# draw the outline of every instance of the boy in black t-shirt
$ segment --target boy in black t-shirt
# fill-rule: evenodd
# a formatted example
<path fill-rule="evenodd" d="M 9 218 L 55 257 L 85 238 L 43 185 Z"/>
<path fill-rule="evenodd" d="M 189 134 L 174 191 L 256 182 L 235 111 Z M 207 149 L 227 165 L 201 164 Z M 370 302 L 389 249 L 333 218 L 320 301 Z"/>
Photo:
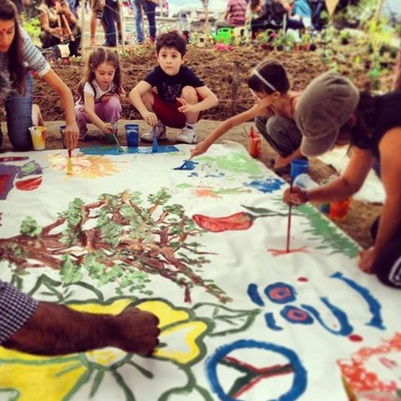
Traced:
<path fill-rule="evenodd" d="M 131 90 L 129 97 L 134 107 L 138 110 L 142 117 L 152 128 L 149 132 L 143 134 L 140 140 L 149 141 L 153 140 L 153 128 L 157 139 L 167 139 L 165 125 L 174 128 L 183 128 L 182 132 L 177 136 L 176 141 L 192 144 L 196 143 L 195 125 L 199 118 L 202 111 L 217 105 L 218 100 L 215 94 L 187 67 L 183 65 L 185 60 L 186 46 L 186 39 L 175 30 L 158 36 L 156 46 L 158 65 L 141 81 Z"/>

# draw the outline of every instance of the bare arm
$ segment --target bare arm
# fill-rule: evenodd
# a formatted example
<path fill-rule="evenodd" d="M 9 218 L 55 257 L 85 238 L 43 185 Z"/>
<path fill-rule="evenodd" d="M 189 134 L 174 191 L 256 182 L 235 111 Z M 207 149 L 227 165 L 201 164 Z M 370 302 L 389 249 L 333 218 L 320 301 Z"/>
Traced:
<path fill-rule="evenodd" d="M 145 355 L 151 355 L 158 343 L 159 328 L 157 328 L 158 318 L 149 312 L 141 311 L 137 308 L 128 308 L 118 316 L 93 314 L 78 312 L 61 305 L 41 302 L 32 317 L 14 334 L 2 344 L 5 348 L 9 348 L 32 354 L 45 355 L 56 355 L 83 352 L 108 346 L 116 347 L 129 352 Z"/>
<path fill-rule="evenodd" d="M 51 68 L 42 78 L 52 89 L 56 91 L 58 95 L 61 100 L 62 107 L 64 112 L 66 124 L 66 128 L 64 131 L 64 138 L 68 149 L 72 149 L 76 147 L 78 140 L 78 129 L 75 118 L 74 102 L 72 92 L 68 87 L 54 71 Z"/>
<path fill-rule="evenodd" d="M 244 112 L 230 118 L 226 120 L 222 123 L 213 131 L 201 142 L 194 147 L 191 151 L 191 157 L 197 156 L 206 152 L 209 147 L 220 137 L 234 127 L 238 126 L 240 124 L 253 119 L 258 116 L 262 116 L 267 115 L 266 106 L 271 101 L 266 98 L 260 101 L 250 109 Z"/>
<path fill-rule="evenodd" d="M 195 88 L 198 94 L 202 99 L 202 101 L 194 105 L 194 108 L 196 108 L 196 111 L 202 111 L 207 110 L 217 105 L 219 101 L 217 97 L 211 89 L 206 86 L 202 86 L 202 87 Z"/>
<path fill-rule="evenodd" d="M 343 174 L 336 179 L 321 187 L 309 191 L 309 199 L 316 202 L 337 201 L 343 200 L 355 194 L 362 186 L 374 162 L 374 157 L 368 150 L 364 150 L 357 148 L 353 148 L 351 158 Z"/>
<path fill-rule="evenodd" d="M 400 157 L 401 145 L 401 128 L 395 128 L 386 133 L 382 139 L 379 146 L 381 163 L 381 176 L 385 191 L 386 197 L 381 216 L 380 223 L 374 248 L 376 254 L 380 253 L 385 245 L 387 245 L 401 227 L 401 191 L 400 187 L 401 161 Z"/>
<path fill-rule="evenodd" d="M 153 111 L 148 109 L 144 103 L 142 98 L 147 92 L 151 91 L 152 87 L 150 84 L 145 81 L 141 81 L 129 92 L 129 98 L 131 102 L 141 115 L 144 120 L 151 126 L 157 125 L 157 116 Z"/>
<path fill-rule="evenodd" d="M 47 13 L 41 10 L 39 16 L 41 24 L 41 29 L 46 32 L 53 35 L 58 36 L 59 36 L 63 33 L 62 32 L 61 28 L 57 27 L 56 28 L 52 28 L 51 29 L 49 20 L 48 15 Z"/>
<path fill-rule="evenodd" d="M 298 188 L 293 188 L 292 191 L 286 190 L 284 194 L 284 201 L 287 203 L 291 203 L 297 205 L 305 204 L 309 200 L 315 202 L 327 202 L 343 200 L 351 196 L 360 189 L 370 170 L 374 161 L 373 155 L 367 150 L 355 148 L 353 149 L 351 158 L 344 173 L 336 179 L 323 186 L 307 191 L 302 190 Z"/>

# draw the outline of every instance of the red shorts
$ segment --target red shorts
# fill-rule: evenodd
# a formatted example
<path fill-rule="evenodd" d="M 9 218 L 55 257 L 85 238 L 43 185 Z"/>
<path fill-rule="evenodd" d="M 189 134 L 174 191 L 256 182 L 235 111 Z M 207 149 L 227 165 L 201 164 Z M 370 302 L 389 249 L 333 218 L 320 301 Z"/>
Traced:
<path fill-rule="evenodd" d="M 154 112 L 164 125 L 173 128 L 184 128 L 186 123 L 186 117 L 184 113 L 177 110 L 183 105 L 177 101 L 173 103 L 166 102 L 166 101 L 160 98 L 158 94 L 154 92 L 153 94 L 154 98 L 153 110 Z M 199 120 L 202 113 L 200 112 L 197 120 Z M 200 101 L 202 100 L 198 95 L 198 100 Z"/>

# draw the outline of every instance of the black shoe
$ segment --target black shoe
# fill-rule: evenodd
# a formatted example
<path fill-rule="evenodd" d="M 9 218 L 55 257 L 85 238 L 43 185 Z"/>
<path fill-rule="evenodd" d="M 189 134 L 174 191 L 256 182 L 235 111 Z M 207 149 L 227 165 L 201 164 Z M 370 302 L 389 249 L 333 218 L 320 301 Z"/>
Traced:
<path fill-rule="evenodd" d="M 106 42 L 101 45 L 104 47 L 117 47 L 117 45 L 115 44 L 111 44 Z"/>

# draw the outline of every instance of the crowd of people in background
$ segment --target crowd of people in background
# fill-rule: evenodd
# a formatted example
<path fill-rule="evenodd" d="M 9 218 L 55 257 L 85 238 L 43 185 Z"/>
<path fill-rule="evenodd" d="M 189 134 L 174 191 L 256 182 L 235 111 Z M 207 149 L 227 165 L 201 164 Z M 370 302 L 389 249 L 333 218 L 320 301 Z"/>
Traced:
<path fill-rule="evenodd" d="M 156 16 L 169 7 L 165 0 L 148 0 L 132 0 L 121 3 L 116 0 L 13 0 L 19 14 L 25 13 L 28 18 L 38 18 L 40 22 L 40 44 L 43 49 L 51 49 L 62 44 L 68 44 L 69 50 L 69 55 L 80 55 L 82 34 L 79 7 L 83 6 L 90 15 L 89 22 L 89 43 L 91 47 L 98 45 L 109 47 L 115 47 L 123 42 L 123 25 L 121 21 L 124 11 L 120 9 L 121 5 L 131 8 L 133 27 L 129 40 L 125 40 L 125 44 L 143 44 L 147 41 L 153 43 L 157 35 Z M 249 39 L 255 38 L 259 33 L 269 29 L 277 31 L 283 28 L 298 30 L 310 27 L 314 29 L 320 29 L 313 14 L 324 9 L 324 0 L 227 0 L 226 8 L 222 17 L 215 20 L 211 27 L 215 33 L 220 28 L 245 28 Z M 104 42 L 99 44 L 96 39 L 99 24 L 104 32 Z M 180 29 L 181 20 L 177 25 L 176 29 Z M 143 30 L 147 26 L 147 33 Z M 79 3 L 85 1 L 84 5 Z"/>

